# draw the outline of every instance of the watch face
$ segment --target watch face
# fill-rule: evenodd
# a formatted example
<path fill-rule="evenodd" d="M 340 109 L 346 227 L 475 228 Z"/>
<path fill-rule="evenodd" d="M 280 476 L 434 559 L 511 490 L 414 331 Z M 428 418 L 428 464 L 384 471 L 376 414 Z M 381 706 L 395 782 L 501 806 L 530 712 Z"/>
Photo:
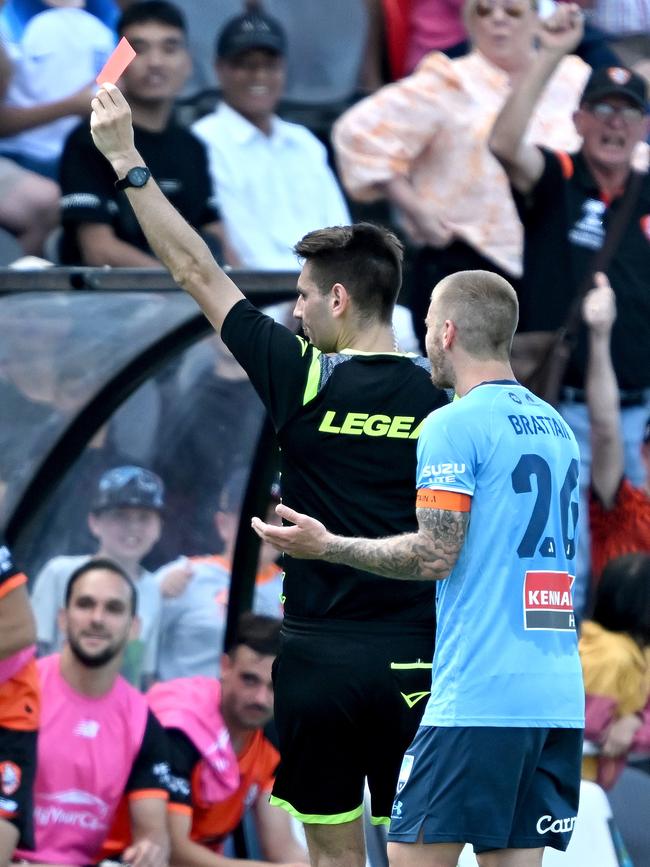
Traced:
<path fill-rule="evenodd" d="M 149 171 L 143 167 L 135 167 L 128 171 L 128 179 L 131 185 L 135 187 L 142 187 L 147 181 L 150 175 Z"/>

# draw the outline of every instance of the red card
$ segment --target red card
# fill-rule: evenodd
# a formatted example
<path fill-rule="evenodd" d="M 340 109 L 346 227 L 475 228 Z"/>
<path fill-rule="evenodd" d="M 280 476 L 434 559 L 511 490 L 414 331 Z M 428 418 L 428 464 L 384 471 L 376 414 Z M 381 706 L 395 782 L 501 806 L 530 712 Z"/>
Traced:
<path fill-rule="evenodd" d="M 137 54 L 124 36 L 118 44 L 97 77 L 96 82 L 100 85 L 106 83 L 116 84 L 119 79 L 122 75 L 127 67 Z"/>

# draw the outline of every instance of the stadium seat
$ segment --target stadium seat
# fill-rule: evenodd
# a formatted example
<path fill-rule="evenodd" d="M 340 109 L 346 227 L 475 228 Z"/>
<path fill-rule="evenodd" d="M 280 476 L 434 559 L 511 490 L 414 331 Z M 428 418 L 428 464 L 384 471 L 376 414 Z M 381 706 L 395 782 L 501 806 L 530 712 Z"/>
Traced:
<path fill-rule="evenodd" d="M 634 867 L 643 867 L 650 864 L 650 774 L 635 768 L 627 767 L 623 772 L 615 785 L 607 794 L 615 821 Z"/>

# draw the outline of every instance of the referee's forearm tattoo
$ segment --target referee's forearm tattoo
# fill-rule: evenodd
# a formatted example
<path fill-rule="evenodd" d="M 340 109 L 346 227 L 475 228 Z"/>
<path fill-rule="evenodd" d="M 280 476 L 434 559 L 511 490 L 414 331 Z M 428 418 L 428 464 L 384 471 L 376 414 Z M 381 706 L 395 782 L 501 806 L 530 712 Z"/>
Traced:
<path fill-rule="evenodd" d="M 439 580 L 447 577 L 455 564 L 463 544 L 469 517 L 469 512 L 417 508 L 419 532 L 381 539 L 350 538 L 335 536 L 330 538 L 327 543 L 324 558 L 329 561 L 342 563 L 387 577 L 409 580 Z"/>

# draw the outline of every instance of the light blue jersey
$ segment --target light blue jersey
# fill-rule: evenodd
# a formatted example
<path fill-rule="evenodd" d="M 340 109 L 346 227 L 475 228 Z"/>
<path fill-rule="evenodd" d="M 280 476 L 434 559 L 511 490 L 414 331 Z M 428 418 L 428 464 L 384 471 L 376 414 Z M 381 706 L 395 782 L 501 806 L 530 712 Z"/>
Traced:
<path fill-rule="evenodd" d="M 461 554 L 449 577 L 437 584 L 437 638 L 432 676 L 432 692 L 421 725 L 582 728 L 584 724 L 584 693 L 571 594 L 575 571 L 579 454 L 574 435 L 556 411 L 522 386 L 511 381 L 482 384 L 427 418 L 419 439 L 417 488 L 463 493 L 471 497 L 469 525 Z"/>

